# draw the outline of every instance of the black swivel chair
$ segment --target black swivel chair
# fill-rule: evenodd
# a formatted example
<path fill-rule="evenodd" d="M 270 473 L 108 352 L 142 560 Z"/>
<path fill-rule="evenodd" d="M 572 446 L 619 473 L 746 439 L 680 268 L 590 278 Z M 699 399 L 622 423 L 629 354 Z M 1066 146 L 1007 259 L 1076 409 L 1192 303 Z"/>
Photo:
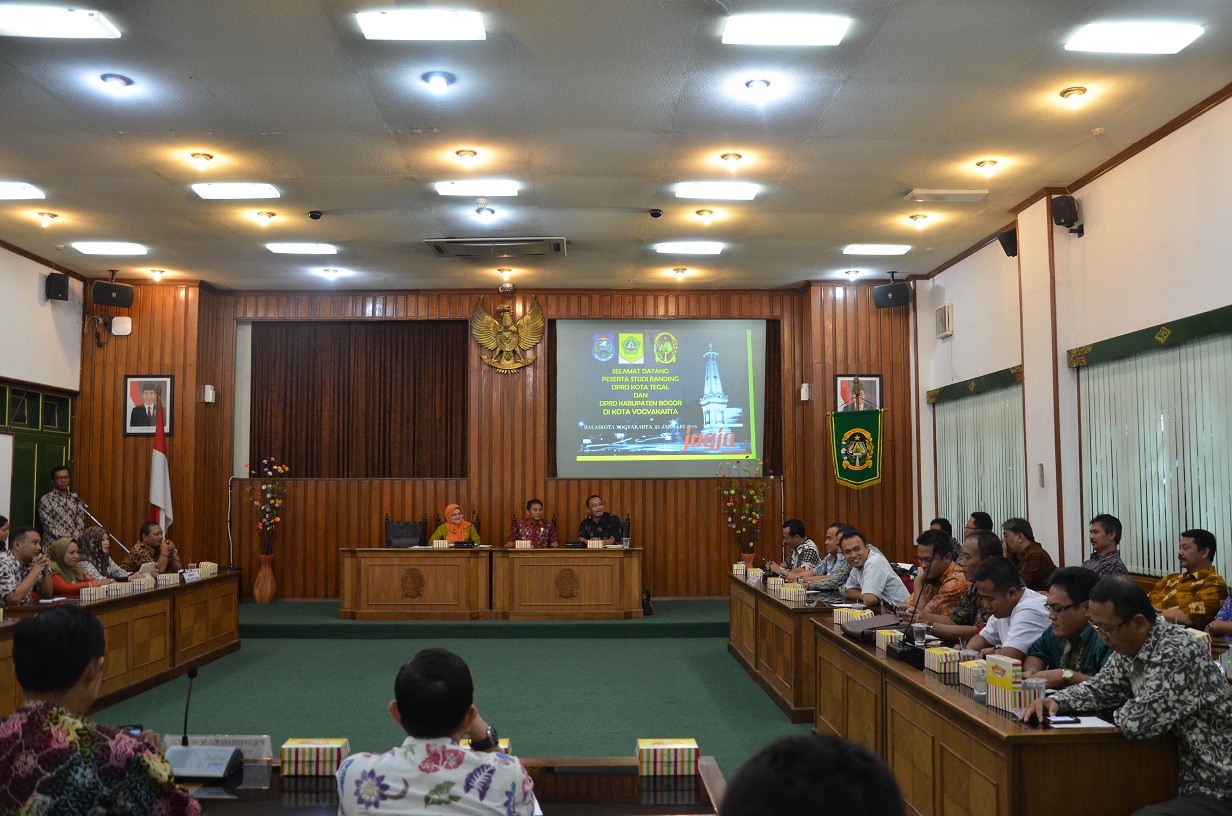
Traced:
<path fill-rule="evenodd" d="M 391 521 L 387 512 L 385 518 L 385 546 L 391 548 L 406 548 L 423 546 L 426 542 L 428 537 L 427 526 L 427 517 L 425 513 L 420 521 Z"/>

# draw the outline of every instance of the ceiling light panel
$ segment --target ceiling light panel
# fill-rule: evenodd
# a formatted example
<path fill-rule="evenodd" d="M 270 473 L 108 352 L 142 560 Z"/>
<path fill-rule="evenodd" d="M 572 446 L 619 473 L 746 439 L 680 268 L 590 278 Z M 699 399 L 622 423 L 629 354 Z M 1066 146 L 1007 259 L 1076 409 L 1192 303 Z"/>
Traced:
<path fill-rule="evenodd" d="M 266 243 L 266 248 L 273 253 L 278 254 L 328 255 L 337 254 L 337 248 L 331 244 L 311 243 Z"/>
<path fill-rule="evenodd" d="M 242 182 L 224 183 L 198 183 L 190 186 L 202 199 L 217 200 L 261 199 L 280 198 L 280 193 L 273 185 L 266 183 L 258 183 Z"/>
<path fill-rule="evenodd" d="M 75 242 L 70 245 L 82 254 L 95 255 L 131 256 L 147 254 L 147 248 L 139 244 L 127 242 Z"/>
<path fill-rule="evenodd" d="M 719 255 L 725 246 L 720 242 L 694 241 L 684 241 L 680 242 L 667 242 L 655 244 L 655 251 L 662 254 L 714 255 Z"/>
<path fill-rule="evenodd" d="M 0 181 L 0 200 L 15 200 L 44 199 L 45 195 L 40 189 L 26 182 L 12 181 Z"/>
<path fill-rule="evenodd" d="M 759 185 L 748 182 L 722 181 L 712 182 L 681 182 L 676 185 L 676 194 L 677 198 L 712 200 L 753 200 L 760 191 Z"/>
<path fill-rule="evenodd" d="M 721 41 L 726 44 L 783 46 L 831 46 L 839 44 L 850 26 L 851 18 L 812 14 L 739 14 L 728 17 Z"/>
<path fill-rule="evenodd" d="M 97 11 L 43 6 L 0 4 L 0 36 L 10 36 L 83 39 L 111 39 L 120 38 L 120 32 L 104 15 Z"/>
<path fill-rule="evenodd" d="M 843 250 L 843 254 L 848 255 L 902 255 L 907 253 L 911 249 L 911 245 L 871 244 L 852 244 L 847 246 Z"/>
<path fill-rule="evenodd" d="M 1093 23 L 1082 27 L 1065 45 L 1065 50 L 1104 53 L 1155 54 L 1176 54 L 1203 33 L 1203 27 L 1197 24 L 1165 22 L 1110 22 L 1106 23 Z"/>
<path fill-rule="evenodd" d="M 448 195 L 474 197 L 489 197 L 516 196 L 518 192 L 518 186 L 516 182 L 509 180 L 462 180 L 460 181 L 444 181 L 435 183 L 435 187 L 439 195 Z"/>
<path fill-rule="evenodd" d="M 487 39 L 481 12 L 431 9 L 401 9 L 396 10 L 359 12 L 355 15 L 366 40 L 432 40 L 436 41 L 481 40 Z"/>

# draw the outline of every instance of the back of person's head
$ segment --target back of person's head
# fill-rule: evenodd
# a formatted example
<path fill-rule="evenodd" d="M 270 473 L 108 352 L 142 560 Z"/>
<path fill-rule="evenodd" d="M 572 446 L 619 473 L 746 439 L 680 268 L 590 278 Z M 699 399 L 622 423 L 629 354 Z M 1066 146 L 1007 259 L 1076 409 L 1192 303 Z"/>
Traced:
<path fill-rule="evenodd" d="M 402 727 L 411 736 L 423 739 L 454 736 L 473 703 L 473 681 L 466 663 L 456 654 L 441 648 L 429 648 L 419 652 L 402 666 L 395 681 L 395 698 Z"/>
<path fill-rule="evenodd" d="M 1189 538 L 1193 540 L 1197 549 L 1202 550 L 1208 550 L 1206 557 L 1212 562 L 1215 560 L 1217 545 L 1215 536 L 1210 532 L 1204 529 L 1194 529 L 1181 532 L 1181 538 Z"/>
<path fill-rule="evenodd" d="M 776 816 L 813 816 L 821 812 L 853 816 L 902 816 L 904 808 L 896 780 L 885 763 L 862 746 L 832 736 L 802 736 L 784 739 L 763 749 L 739 770 L 725 792 L 719 811 L 720 816 L 760 816 L 767 813 Z"/>
<path fill-rule="evenodd" d="M 1130 576 L 1119 575 L 1102 578 L 1090 591 L 1089 600 L 1094 603 L 1110 603 L 1121 621 L 1128 621 L 1140 613 L 1150 624 L 1155 622 L 1156 612 L 1145 590 Z"/>
<path fill-rule="evenodd" d="M 1099 524 L 1105 532 L 1112 535 L 1115 543 L 1119 545 L 1121 541 L 1123 529 L 1121 521 L 1115 516 L 1108 514 L 1099 514 L 1090 520 L 1089 524 Z"/>
<path fill-rule="evenodd" d="M 1100 580 L 1098 575 L 1090 569 L 1079 567 L 1065 567 L 1055 571 L 1049 579 L 1049 586 L 1058 588 L 1065 592 L 1072 604 L 1080 604 L 1087 601 L 1093 588 Z"/>
<path fill-rule="evenodd" d="M 948 555 L 951 559 L 955 558 L 954 543 L 952 536 L 943 529 L 930 529 L 924 530 L 917 538 L 915 543 L 919 546 L 930 546 L 934 549 L 932 554 L 934 559 L 941 559 Z"/>
<path fill-rule="evenodd" d="M 1023 585 L 1019 571 L 1012 563 L 1000 555 L 997 555 L 984 560 L 976 572 L 975 581 L 980 582 L 987 581 L 992 583 L 994 590 L 999 594 L 1005 595 L 1010 589 L 1021 589 Z"/>
<path fill-rule="evenodd" d="M 1002 525 L 1003 531 L 1019 534 L 1023 536 L 1030 541 L 1034 541 L 1033 530 L 1029 521 L 1024 518 L 1015 517 L 1006 520 Z"/>
<path fill-rule="evenodd" d="M 104 655 L 106 650 L 105 636 L 102 624 L 91 612 L 76 606 L 56 606 L 37 614 L 23 618 L 13 630 L 13 659 L 15 676 L 26 693 L 51 693 L 68 691 L 76 685 L 92 661 Z"/>
<path fill-rule="evenodd" d="M 789 537 L 806 537 L 806 529 L 802 520 L 793 518 L 783 522 L 783 528 L 786 530 Z"/>
<path fill-rule="evenodd" d="M 930 521 L 930 527 L 936 527 L 943 531 L 948 535 L 952 537 L 953 533 L 952 523 L 947 518 L 939 517 Z"/>
<path fill-rule="evenodd" d="M 27 537 L 38 532 L 35 528 L 27 526 L 22 526 L 11 529 L 9 539 L 9 547 L 20 542 L 24 542 Z"/>
<path fill-rule="evenodd" d="M 975 511 L 970 514 L 970 518 L 973 522 L 977 530 L 992 532 L 993 528 L 993 521 L 990 514 L 983 511 Z"/>
<path fill-rule="evenodd" d="M 1003 553 L 1003 547 L 1001 539 L 993 533 L 989 531 L 981 530 L 967 537 L 969 539 L 974 539 L 980 554 L 981 561 L 985 560 L 992 557 L 1001 557 Z"/>

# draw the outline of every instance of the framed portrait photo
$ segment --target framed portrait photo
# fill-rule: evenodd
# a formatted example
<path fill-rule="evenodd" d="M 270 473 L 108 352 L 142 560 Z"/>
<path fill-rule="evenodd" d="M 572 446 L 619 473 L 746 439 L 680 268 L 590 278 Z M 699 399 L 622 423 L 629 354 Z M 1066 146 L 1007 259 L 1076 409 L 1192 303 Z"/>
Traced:
<path fill-rule="evenodd" d="M 174 387 L 174 377 L 170 375 L 126 375 L 125 380 L 123 413 L 125 435 L 154 435 L 156 423 L 156 398 L 161 390 L 164 418 L 164 433 L 169 436 L 173 434 L 173 422 L 175 402 Z"/>
<path fill-rule="evenodd" d="M 835 411 L 847 411 L 879 409 L 883 407 L 882 396 L 882 376 L 871 375 L 836 375 L 836 394 Z M 854 386 L 858 377 L 862 397 L 857 401 Z"/>

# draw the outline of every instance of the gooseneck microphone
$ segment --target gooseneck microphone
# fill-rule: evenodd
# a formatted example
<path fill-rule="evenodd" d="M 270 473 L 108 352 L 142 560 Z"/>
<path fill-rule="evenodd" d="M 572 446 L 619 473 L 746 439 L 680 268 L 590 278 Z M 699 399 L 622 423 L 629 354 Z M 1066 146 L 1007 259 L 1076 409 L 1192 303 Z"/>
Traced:
<path fill-rule="evenodd" d="M 187 671 L 188 683 L 188 688 L 184 713 L 183 728 L 180 746 L 188 747 L 188 719 L 193 681 L 199 672 L 196 666 L 190 666 Z"/>
<path fill-rule="evenodd" d="M 182 735 L 179 746 L 169 746 L 164 755 L 171 766 L 173 774 L 177 779 L 193 779 L 221 781 L 230 777 L 242 768 L 243 754 L 238 748 L 217 743 L 217 738 L 206 738 L 206 744 L 189 747 L 188 730 L 188 719 L 193 681 L 198 674 L 198 667 L 190 666 L 187 670 L 188 683 Z"/>

